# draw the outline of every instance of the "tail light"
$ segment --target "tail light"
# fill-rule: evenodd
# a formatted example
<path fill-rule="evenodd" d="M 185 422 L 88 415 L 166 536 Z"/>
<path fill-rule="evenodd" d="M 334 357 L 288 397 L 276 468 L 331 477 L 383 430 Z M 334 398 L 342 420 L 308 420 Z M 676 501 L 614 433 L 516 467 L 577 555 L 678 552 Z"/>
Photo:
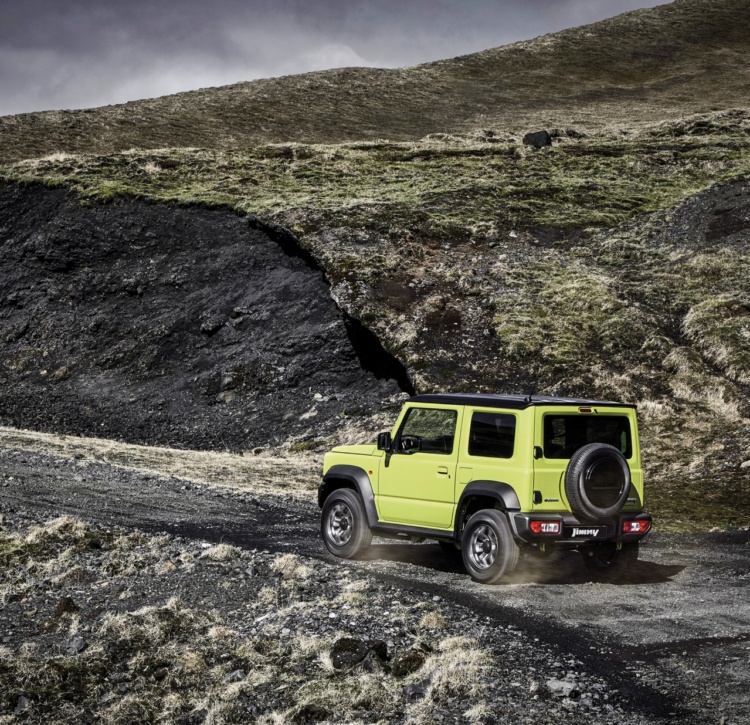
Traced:
<path fill-rule="evenodd" d="M 531 521 L 528 526 L 533 534 L 548 534 L 552 535 L 560 533 L 560 522 L 556 521 Z"/>
<path fill-rule="evenodd" d="M 646 533 L 650 529 L 651 523 L 649 520 L 645 520 L 627 520 L 623 522 L 623 534 L 638 533 Z"/>

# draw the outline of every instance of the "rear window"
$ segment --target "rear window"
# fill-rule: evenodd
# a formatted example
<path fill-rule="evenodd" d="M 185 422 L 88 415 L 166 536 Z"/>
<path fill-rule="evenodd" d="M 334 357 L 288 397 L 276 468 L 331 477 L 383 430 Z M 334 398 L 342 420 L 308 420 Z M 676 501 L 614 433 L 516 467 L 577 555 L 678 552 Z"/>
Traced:
<path fill-rule="evenodd" d="M 604 443 L 614 446 L 628 459 L 632 454 L 632 444 L 629 418 L 624 416 L 590 415 L 553 415 L 544 415 L 544 457 L 550 459 L 569 459 L 577 449 L 591 443 Z"/>
<path fill-rule="evenodd" d="M 479 412 L 475 412 L 472 416 L 470 429 L 468 453 L 473 456 L 477 456 L 501 458 L 509 458 L 513 457 L 516 423 L 516 417 L 510 414 Z"/>

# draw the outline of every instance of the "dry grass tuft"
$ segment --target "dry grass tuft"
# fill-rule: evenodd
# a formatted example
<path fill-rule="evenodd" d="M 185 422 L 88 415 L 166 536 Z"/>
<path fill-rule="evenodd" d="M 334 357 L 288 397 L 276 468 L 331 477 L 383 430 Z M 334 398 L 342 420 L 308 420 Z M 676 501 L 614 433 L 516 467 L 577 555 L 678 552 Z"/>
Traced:
<path fill-rule="evenodd" d="M 365 593 L 368 587 L 367 581 L 359 580 L 361 581 L 350 582 L 344 585 L 341 593 L 338 598 L 345 604 L 356 605 L 364 603 L 367 598 Z"/>
<path fill-rule="evenodd" d="M 89 529 L 82 521 L 66 516 L 62 516 L 52 520 L 41 526 L 35 526 L 30 528 L 26 538 L 28 543 L 32 543 L 52 537 L 62 540 L 79 541 L 88 533 Z"/>
<path fill-rule="evenodd" d="M 430 630 L 441 630 L 445 628 L 446 624 L 444 616 L 440 612 L 432 611 L 423 615 L 420 621 L 420 627 Z"/>
<path fill-rule="evenodd" d="M 464 715 L 469 721 L 482 723 L 485 722 L 485 717 L 493 715 L 493 709 L 486 703 L 479 703 L 465 711 Z"/>
<path fill-rule="evenodd" d="M 491 656 L 487 651 L 479 649 L 477 640 L 467 637 L 451 637 L 442 641 L 438 647 L 438 652 L 428 657 L 416 675 L 430 682 L 425 697 L 414 709 L 417 712 L 429 710 L 443 699 L 453 697 L 476 697 L 482 694 L 483 687 L 480 683 L 483 675 L 491 665 L 493 661 Z"/>
<path fill-rule="evenodd" d="M 306 579 L 311 575 L 313 570 L 308 566 L 304 564 L 300 561 L 299 557 L 294 554 L 289 553 L 278 556 L 272 563 L 271 566 L 273 570 L 281 574 L 284 579 Z"/>
<path fill-rule="evenodd" d="M 750 298 L 723 295 L 705 301 L 691 308 L 683 322 L 683 331 L 688 338 L 693 341 L 701 352 L 733 381 L 743 384 L 750 384 Z"/>
<path fill-rule="evenodd" d="M 362 673 L 342 679 L 321 679 L 306 683 L 298 690 L 295 696 L 297 707 L 315 707 L 339 718 L 358 709 L 380 711 L 396 703 L 395 690 L 384 676 L 367 673 Z"/>
<path fill-rule="evenodd" d="M 203 556 L 214 561 L 223 562 L 231 561 L 238 558 L 241 554 L 241 550 L 237 547 L 229 544 L 222 543 L 206 549 Z"/>

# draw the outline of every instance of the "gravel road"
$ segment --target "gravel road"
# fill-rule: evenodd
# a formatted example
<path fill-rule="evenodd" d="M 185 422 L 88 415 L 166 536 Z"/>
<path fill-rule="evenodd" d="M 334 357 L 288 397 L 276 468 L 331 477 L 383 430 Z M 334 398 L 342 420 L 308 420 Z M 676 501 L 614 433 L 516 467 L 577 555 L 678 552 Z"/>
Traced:
<path fill-rule="evenodd" d="M 490 587 L 474 584 L 463 572 L 459 556 L 447 558 L 435 544 L 415 545 L 376 541 L 366 560 L 350 563 L 354 570 L 417 595 L 440 596 L 442 600 L 469 609 L 492 625 L 518 628 L 532 645 L 550 646 L 576 659 L 588 674 L 604 679 L 620 696 L 628 711 L 658 721 L 731 725 L 750 722 L 750 677 L 747 666 L 750 653 L 750 605 L 746 596 L 750 572 L 750 529 L 735 532 L 682 535 L 654 533 L 642 548 L 641 560 L 629 580 L 614 584 L 591 583 L 576 553 L 548 562 L 524 557 L 517 571 L 501 585 Z M 108 464 L 0 447 L 0 511 L 52 516 L 64 513 L 98 524 L 132 527 L 233 544 L 245 548 L 294 553 L 331 563 L 318 535 L 318 514 L 313 495 L 275 497 L 145 473 Z"/>

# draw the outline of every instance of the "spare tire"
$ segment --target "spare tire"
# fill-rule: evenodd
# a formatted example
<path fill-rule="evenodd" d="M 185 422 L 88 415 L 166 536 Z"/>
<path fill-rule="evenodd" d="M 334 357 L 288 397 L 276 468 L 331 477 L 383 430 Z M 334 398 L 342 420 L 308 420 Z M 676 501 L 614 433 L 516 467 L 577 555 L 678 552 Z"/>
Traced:
<path fill-rule="evenodd" d="M 607 519 L 617 514 L 624 505 L 629 493 L 631 481 L 630 471 L 627 461 L 619 450 L 611 445 L 600 443 L 592 443 L 579 448 L 572 456 L 565 472 L 564 487 L 566 496 L 573 512 L 584 519 L 593 520 Z"/>

